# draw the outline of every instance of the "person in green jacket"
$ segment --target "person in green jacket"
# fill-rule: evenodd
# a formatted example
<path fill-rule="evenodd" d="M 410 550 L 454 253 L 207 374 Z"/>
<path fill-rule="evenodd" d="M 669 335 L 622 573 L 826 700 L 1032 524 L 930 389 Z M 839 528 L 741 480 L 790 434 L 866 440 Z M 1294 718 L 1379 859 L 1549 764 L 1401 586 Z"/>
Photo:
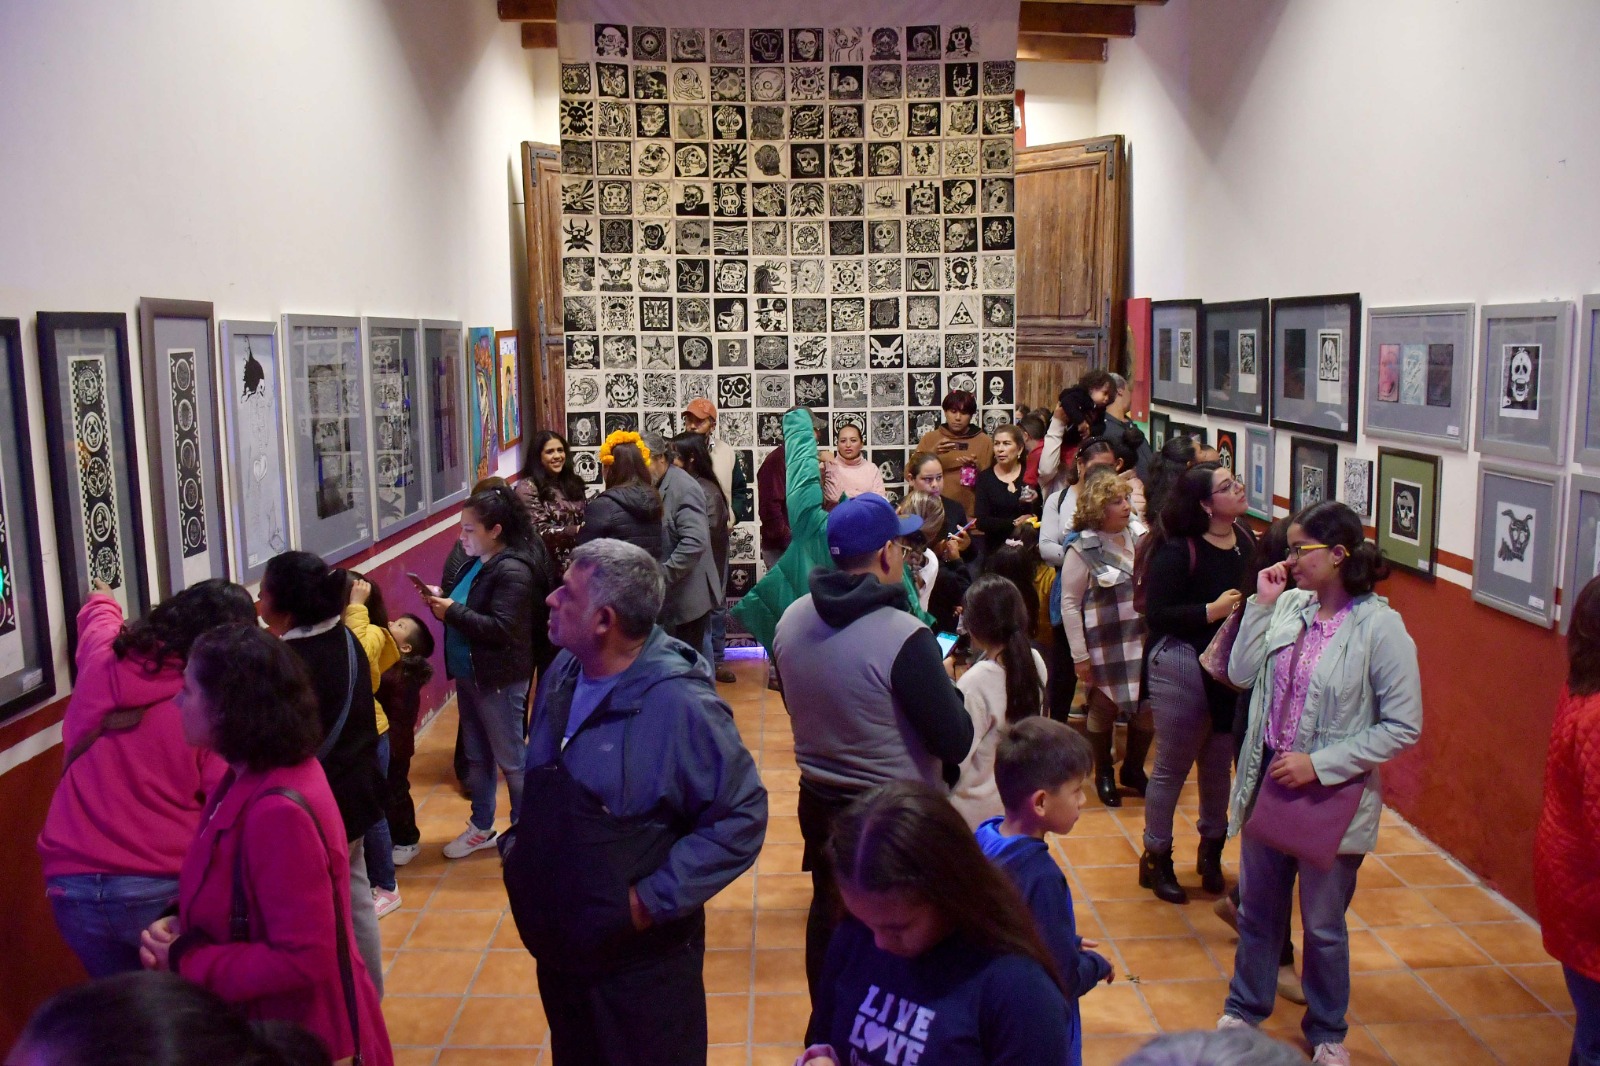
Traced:
<path fill-rule="evenodd" d="M 809 575 L 817 567 L 835 568 L 828 549 L 822 484 L 816 433 L 811 410 L 803 406 L 791 408 L 783 417 L 786 470 L 787 511 L 792 533 L 791 544 L 776 564 L 732 607 L 732 613 L 764 647 L 771 659 L 774 635 L 779 620 L 790 605 L 809 593 Z M 933 617 L 920 610 L 913 581 L 908 570 L 904 576 L 911 613 L 931 626 Z"/>

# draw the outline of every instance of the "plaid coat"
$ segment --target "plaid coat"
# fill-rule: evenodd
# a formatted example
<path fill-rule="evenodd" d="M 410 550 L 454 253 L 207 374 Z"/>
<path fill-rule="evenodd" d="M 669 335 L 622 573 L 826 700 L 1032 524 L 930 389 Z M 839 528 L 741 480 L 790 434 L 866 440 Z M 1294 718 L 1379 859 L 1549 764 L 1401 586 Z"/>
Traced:
<path fill-rule="evenodd" d="M 1124 553 L 1115 539 L 1103 540 L 1097 531 L 1085 531 L 1068 548 L 1081 554 L 1090 572 L 1090 581 L 1083 597 L 1084 632 L 1096 687 L 1119 707 L 1119 718 L 1136 714 L 1141 695 L 1141 677 L 1146 629 L 1143 618 L 1134 607 L 1133 552 Z"/>

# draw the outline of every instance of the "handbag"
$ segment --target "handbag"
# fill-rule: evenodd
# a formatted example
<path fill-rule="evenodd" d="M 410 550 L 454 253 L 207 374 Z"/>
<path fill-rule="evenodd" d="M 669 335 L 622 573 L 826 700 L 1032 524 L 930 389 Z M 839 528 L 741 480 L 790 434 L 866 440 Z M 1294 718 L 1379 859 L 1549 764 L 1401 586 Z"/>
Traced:
<path fill-rule="evenodd" d="M 1226 618 L 1199 657 L 1199 665 L 1213 680 L 1235 691 L 1243 691 L 1230 680 L 1228 668 L 1229 660 L 1240 629 L 1243 607 L 1236 609 Z"/>
<path fill-rule="evenodd" d="M 1264 767 L 1254 807 L 1242 831 L 1255 842 L 1266 845 L 1323 871 L 1331 870 L 1336 861 L 1340 844 L 1354 818 L 1366 785 L 1365 773 L 1337 785 L 1329 786 L 1316 781 L 1299 788 L 1292 788 L 1273 779 Z M 1298 665 L 1304 633 L 1296 641 L 1290 664 L 1291 680 Z"/>

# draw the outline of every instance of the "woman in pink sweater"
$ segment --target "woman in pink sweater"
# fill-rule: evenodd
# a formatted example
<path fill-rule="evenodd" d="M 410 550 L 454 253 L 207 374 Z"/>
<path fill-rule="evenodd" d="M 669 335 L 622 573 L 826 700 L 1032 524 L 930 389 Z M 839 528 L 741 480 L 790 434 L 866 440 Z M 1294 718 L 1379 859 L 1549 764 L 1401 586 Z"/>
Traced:
<path fill-rule="evenodd" d="M 202 825 L 182 864 L 177 916 L 160 918 L 142 935 L 141 962 L 150 970 L 170 970 L 212 991 L 256 1021 L 293 1021 L 320 1037 L 335 1062 L 359 1053 L 366 1066 L 390 1066 L 393 1057 L 375 986 L 353 940 L 349 858 L 343 820 L 316 753 L 324 732 L 306 668 L 288 646 L 255 624 L 224 627 L 201 638 L 193 647 L 178 700 L 185 739 L 220 756 L 229 767 L 206 809 Z"/>
<path fill-rule="evenodd" d="M 824 463 L 823 474 L 824 506 L 830 509 L 843 498 L 872 493 L 886 497 L 885 483 L 877 466 L 862 456 L 864 444 L 860 430 L 855 426 L 847 423 L 839 429 L 835 440 L 836 454 Z"/>
<path fill-rule="evenodd" d="M 226 768 L 220 760 L 185 743 L 174 698 L 181 687 L 185 661 L 196 638 L 219 625 L 255 621 L 253 600 L 243 587 L 216 578 L 198 583 L 157 606 L 147 617 L 124 626 L 123 609 L 99 581 L 77 617 L 76 682 L 62 722 L 65 765 L 38 842 L 49 900 L 59 931 L 93 978 L 139 968 L 139 933 L 177 899 L 179 868 L 197 830 L 205 801 Z"/>

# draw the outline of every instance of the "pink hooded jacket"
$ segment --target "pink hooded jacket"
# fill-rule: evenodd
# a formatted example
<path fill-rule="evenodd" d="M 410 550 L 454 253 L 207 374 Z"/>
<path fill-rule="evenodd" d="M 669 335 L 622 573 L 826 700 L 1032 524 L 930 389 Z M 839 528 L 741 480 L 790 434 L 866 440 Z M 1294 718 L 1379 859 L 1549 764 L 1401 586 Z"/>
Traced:
<path fill-rule="evenodd" d="M 205 802 L 227 768 L 220 758 L 190 746 L 184 738 L 179 711 L 172 699 L 182 687 L 182 668 L 172 664 L 152 674 L 141 658 L 118 659 L 111 647 L 125 620 L 120 606 L 110 594 L 95 593 L 78 614 L 77 678 L 63 721 L 63 747 L 67 753 L 110 712 L 152 703 L 137 726 L 129 730 L 102 734 L 69 769 L 57 786 L 38 844 L 45 876 L 92 873 L 175 878 L 197 831 Z"/>

